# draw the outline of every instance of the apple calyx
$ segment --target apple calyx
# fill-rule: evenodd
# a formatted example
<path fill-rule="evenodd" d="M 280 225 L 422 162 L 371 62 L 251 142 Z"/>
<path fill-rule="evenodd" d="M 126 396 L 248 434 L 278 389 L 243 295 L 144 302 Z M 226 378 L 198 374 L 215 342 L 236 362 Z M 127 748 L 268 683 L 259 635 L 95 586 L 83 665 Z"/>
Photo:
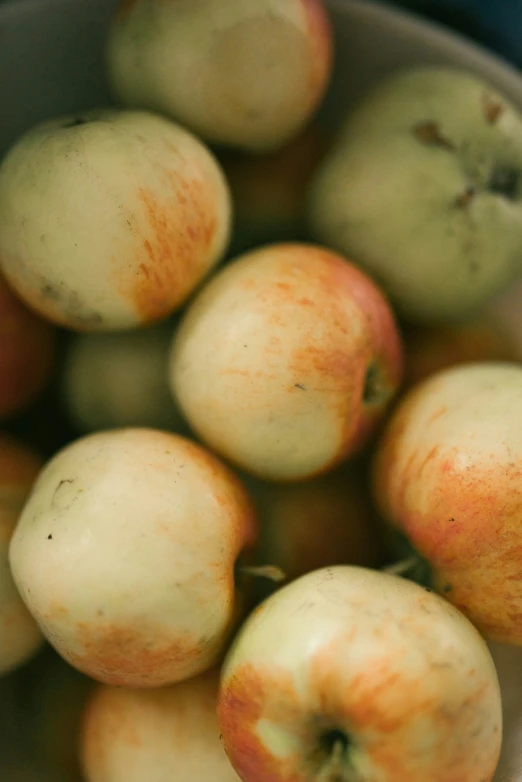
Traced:
<path fill-rule="evenodd" d="M 521 172 L 512 167 L 504 165 L 499 165 L 492 168 L 489 180 L 487 184 L 487 189 L 491 192 L 504 196 L 507 200 L 515 200 L 519 193 L 521 180 Z"/>
<path fill-rule="evenodd" d="M 483 183 L 469 186 L 456 197 L 456 206 L 463 208 L 468 207 L 481 190 L 501 196 L 511 201 L 516 200 L 520 192 L 522 177 L 522 172 L 513 167 L 502 164 L 492 166 L 488 178 Z M 434 121 L 426 121 L 415 125 L 412 129 L 413 133 L 420 142 L 426 145 L 439 147 L 451 153 L 458 153 L 458 147 L 443 134 L 438 123 Z M 502 115 L 504 109 L 502 105 L 496 102 L 486 100 L 485 107 L 485 119 L 488 124 L 495 124 Z"/>

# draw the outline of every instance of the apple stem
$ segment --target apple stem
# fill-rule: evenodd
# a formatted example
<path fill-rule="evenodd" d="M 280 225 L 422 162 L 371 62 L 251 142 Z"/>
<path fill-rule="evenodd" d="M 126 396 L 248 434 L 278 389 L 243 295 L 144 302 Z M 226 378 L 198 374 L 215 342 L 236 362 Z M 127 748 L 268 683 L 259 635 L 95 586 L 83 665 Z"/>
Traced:
<path fill-rule="evenodd" d="M 414 555 L 390 565 L 383 568 L 382 567 L 382 571 L 390 574 L 399 576 L 403 575 L 413 569 L 417 565 L 419 558 L 415 555 Z"/>
<path fill-rule="evenodd" d="M 275 583 L 280 583 L 286 580 L 286 574 L 279 567 L 272 565 L 264 565 L 260 566 L 242 566 L 240 569 L 243 574 L 255 577 L 265 578 Z"/>
<path fill-rule="evenodd" d="M 338 739 L 333 745 L 331 753 L 321 771 L 318 778 L 318 782 L 356 782 L 351 773 L 347 769 L 345 763 L 346 744 L 342 741 Z"/>

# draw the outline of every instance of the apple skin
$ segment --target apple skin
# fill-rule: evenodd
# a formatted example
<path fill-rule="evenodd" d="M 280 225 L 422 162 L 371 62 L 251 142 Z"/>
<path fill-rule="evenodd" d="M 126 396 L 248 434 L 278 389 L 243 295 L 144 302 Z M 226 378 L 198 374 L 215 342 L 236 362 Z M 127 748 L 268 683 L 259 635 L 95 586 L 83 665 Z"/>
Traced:
<path fill-rule="evenodd" d="M 41 123 L 22 136 L 11 148 L 0 167 L 0 264 L 7 279 L 23 300 L 47 318 L 69 328 L 84 331 L 122 330 L 161 320 L 178 308 L 221 258 L 228 242 L 231 217 L 230 193 L 222 172 L 213 154 L 191 133 L 166 119 L 147 112 L 103 109 Z"/>
<path fill-rule="evenodd" d="M 44 638 L 21 598 L 13 580 L 8 561 L 9 544 L 23 505 L 41 468 L 41 462 L 37 455 L 20 442 L 4 434 L 0 434 L 0 677 L 16 669 L 33 657 L 43 644 Z"/>
<path fill-rule="evenodd" d="M 188 0 L 166 3 L 161 0 L 123 0 L 112 21 L 107 48 L 108 75 L 115 95 L 126 106 L 152 109 L 175 119 L 209 142 L 259 152 L 276 149 L 288 142 L 306 126 L 320 103 L 330 80 L 333 62 L 332 32 L 322 0 L 226 0 L 198 3 Z"/>
<path fill-rule="evenodd" d="M 522 368 L 519 364 L 482 362 L 448 369 L 429 378 L 408 393 L 393 413 L 377 449 L 373 466 L 374 497 L 383 517 L 430 564 L 432 585 L 471 619 L 486 637 L 497 642 L 522 645 L 522 586 L 519 576 L 522 565 L 522 550 L 520 477 L 522 457 L 520 432 L 522 425 Z"/>
<path fill-rule="evenodd" d="M 483 315 L 468 322 L 458 325 L 432 327 L 408 326 L 402 331 L 405 360 L 404 380 L 402 390 L 413 386 L 430 376 L 444 369 L 466 363 L 473 363 L 487 361 L 512 361 L 519 360 L 522 354 L 508 330 L 492 316 Z"/>
<path fill-rule="evenodd" d="M 25 408 L 37 398 L 49 380 L 54 363 L 55 341 L 55 332 L 51 325 L 39 317 L 25 306 L 0 276 L 0 419 L 6 418 Z"/>
<path fill-rule="evenodd" d="M 419 782 L 491 782 L 500 752 L 502 720 L 498 677 L 486 644 L 469 621 L 443 598 L 405 579 L 385 573 L 352 566 L 339 566 L 315 571 L 280 589 L 251 614 L 235 639 L 222 669 L 218 709 L 220 726 L 229 759 L 244 782 Z M 343 751 L 336 765 L 331 749 L 337 741 Z"/>
<path fill-rule="evenodd" d="M 219 676 L 215 669 L 185 682 L 153 690 L 124 689 L 98 685 L 91 697 L 84 716 L 81 746 L 82 763 L 86 782 L 161 782 L 168 779 L 177 782 L 198 782 L 205 779 L 214 782 L 240 782 L 225 754 L 221 741 L 216 711 Z"/>
<path fill-rule="evenodd" d="M 187 433 L 187 427 L 173 400 L 168 385 L 167 368 L 173 325 L 169 322 L 146 328 L 117 333 L 76 335 L 69 346 L 63 373 L 61 394 L 70 419 L 81 434 L 97 430 L 137 426 L 164 429 L 183 434 Z"/>
<path fill-rule="evenodd" d="M 242 597 L 236 589 L 234 567 L 239 556 L 254 545 L 257 532 L 252 505 L 240 481 L 215 457 L 187 439 L 158 430 L 128 429 L 91 434 L 62 449 L 43 469 L 24 508 L 10 546 L 11 568 L 20 593 L 51 645 L 74 667 L 101 683 L 134 687 L 155 687 L 189 678 L 213 666 L 221 655 L 242 607 Z"/>
<path fill-rule="evenodd" d="M 234 230 L 229 254 L 232 256 L 270 242 L 296 241 L 306 239 L 306 192 L 313 175 L 324 158 L 329 144 L 329 139 L 322 129 L 312 123 L 294 140 L 275 152 L 268 154 L 252 154 L 229 150 L 219 152 L 218 159 L 224 171 L 231 190 L 234 215 Z"/>
<path fill-rule="evenodd" d="M 245 477 L 245 482 L 256 508 L 260 526 L 259 561 L 277 566 L 284 572 L 288 582 L 304 574 L 328 565 L 349 564 L 377 567 L 384 563 L 385 551 L 376 511 L 367 482 L 367 475 L 362 464 L 347 462 L 328 474 L 295 484 L 276 484 Z"/>
<path fill-rule="evenodd" d="M 321 166 L 310 188 L 309 217 L 313 237 L 350 257 L 368 271 L 387 292 L 401 318 L 430 325 L 461 320 L 474 315 L 478 308 L 506 289 L 522 270 L 522 116 L 501 96 L 476 76 L 447 67 L 420 66 L 392 73 L 363 99 L 347 118 L 332 149 Z"/>
<path fill-rule="evenodd" d="M 327 471 L 361 448 L 377 424 L 399 385 L 402 369 L 402 346 L 391 308 L 378 287 L 363 272 L 334 252 L 308 244 L 277 244 L 260 248 L 237 258 L 213 277 L 187 308 L 173 341 L 170 366 L 170 384 L 175 398 L 193 430 L 206 444 L 245 471 L 266 480 L 291 481 L 305 479 Z"/>

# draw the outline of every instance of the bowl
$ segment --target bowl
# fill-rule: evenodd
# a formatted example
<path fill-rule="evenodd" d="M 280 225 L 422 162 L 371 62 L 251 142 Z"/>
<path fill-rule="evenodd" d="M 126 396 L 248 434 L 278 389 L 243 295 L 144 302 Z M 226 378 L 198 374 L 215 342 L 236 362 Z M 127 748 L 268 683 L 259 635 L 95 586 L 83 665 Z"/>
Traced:
<path fill-rule="evenodd" d="M 116 0 L 7 0 L 0 8 L 0 157 L 20 134 L 37 122 L 55 115 L 111 103 L 110 91 L 106 82 L 103 55 L 106 30 Z M 442 27 L 380 3 L 367 0 L 328 0 L 334 27 L 336 50 L 336 68 L 331 86 L 320 112 L 320 121 L 333 130 L 349 109 L 374 82 L 396 67 L 425 63 L 446 64 L 466 68 L 487 80 L 522 110 L 522 77 L 507 62 Z M 522 733 L 522 715 L 519 705 L 522 699 L 522 650 L 492 647 L 504 689 L 506 718 L 506 735 L 503 754 L 496 782 L 522 782 L 522 752 L 518 738 Z M 11 678 L 0 682 L 0 776 L 8 782 L 43 782 L 47 780 L 30 762 L 24 747 L 23 715 L 16 714 L 16 699 Z M 522 281 L 491 305 L 512 331 L 522 350 Z"/>

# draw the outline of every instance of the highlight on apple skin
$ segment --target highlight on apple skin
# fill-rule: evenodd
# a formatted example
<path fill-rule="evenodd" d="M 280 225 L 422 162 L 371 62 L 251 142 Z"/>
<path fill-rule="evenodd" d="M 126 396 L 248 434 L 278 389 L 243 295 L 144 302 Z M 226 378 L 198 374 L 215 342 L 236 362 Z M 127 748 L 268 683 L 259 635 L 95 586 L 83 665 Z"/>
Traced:
<path fill-rule="evenodd" d="M 234 582 L 236 561 L 254 546 L 257 533 L 254 515 L 248 495 L 235 475 L 215 457 L 191 441 L 170 433 L 144 429 L 125 429 L 91 434 L 70 444 L 51 459 L 42 470 L 22 513 L 9 548 L 11 568 L 22 598 L 52 646 L 74 667 L 96 680 L 118 686 L 155 687 L 189 678 L 217 664 L 242 611 L 244 597 Z"/>
<path fill-rule="evenodd" d="M 221 742 L 216 710 L 219 677 L 217 670 L 213 670 L 179 684 L 152 690 L 140 690 L 97 685 L 85 710 L 80 747 L 83 768 L 86 782 L 176 782 L 241 782 L 226 756 Z"/>
<path fill-rule="evenodd" d="M 451 368 L 438 373 L 412 389 L 400 403 L 389 421 L 376 451 L 373 469 L 374 499 L 392 533 L 413 557 L 429 569 L 429 583 L 468 616 L 488 639 L 502 643 L 522 645 L 522 583 L 520 579 L 522 564 L 522 547 L 520 478 L 522 454 L 522 366 L 518 363 L 483 362 Z"/>
<path fill-rule="evenodd" d="M 244 782 L 397 782 L 491 781 L 499 759 L 502 732 L 502 713 L 497 673 L 488 648 L 475 627 L 453 606 L 436 594 L 398 576 L 358 567 L 339 566 L 315 571 L 280 589 L 250 615 L 235 639 L 222 668 L 218 708 L 219 723 L 228 757 Z"/>
<path fill-rule="evenodd" d="M 26 607 L 17 589 L 12 576 L 8 559 L 9 545 L 24 503 L 41 468 L 42 464 L 38 456 L 22 443 L 7 435 L 0 433 L 0 677 L 10 673 L 26 663 L 33 657 L 44 643 L 44 639 L 36 623 Z"/>
<path fill-rule="evenodd" d="M 161 0 L 122 0 L 113 19 L 107 43 L 108 77 L 116 97 L 123 105 L 156 110 L 175 119 L 209 142 L 259 152 L 277 149 L 295 137 L 309 122 L 319 105 L 329 83 L 333 65 L 333 40 L 328 16 L 322 0 L 208 0 L 204 3 L 188 0 L 166 3 Z"/>
<path fill-rule="evenodd" d="M 240 256 L 218 272 L 192 301 L 182 317 L 172 345 L 170 376 L 171 391 L 194 432 L 211 448 L 247 472 L 267 480 L 293 481 L 308 478 L 328 471 L 362 448 L 384 413 L 399 385 L 402 373 L 402 346 L 392 310 L 378 287 L 365 273 L 336 253 L 312 244 L 272 244 Z"/>
<path fill-rule="evenodd" d="M 228 243 L 231 224 L 230 193 L 221 169 L 209 149 L 188 131 L 165 118 L 148 112 L 107 108 L 49 120 L 34 127 L 15 142 L 0 165 L 0 264 L 5 277 L 22 299 L 43 316 L 63 326 L 81 331 L 108 331 L 129 329 L 162 320 L 178 309 L 222 257 Z"/>
<path fill-rule="evenodd" d="M 483 80 L 470 73 L 443 66 L 421 65 L 396 71 L 375 86 L 350 113 L 333 146 L 312 182 L 309 198 L 309 218 L 313 237 L 345 254 L 366 269 L 386 291 L 400 316 L 409 321 L 430 324 L 463 321 L 505 290 L 522 273 L 522 116 L 507 100 Z"/>

